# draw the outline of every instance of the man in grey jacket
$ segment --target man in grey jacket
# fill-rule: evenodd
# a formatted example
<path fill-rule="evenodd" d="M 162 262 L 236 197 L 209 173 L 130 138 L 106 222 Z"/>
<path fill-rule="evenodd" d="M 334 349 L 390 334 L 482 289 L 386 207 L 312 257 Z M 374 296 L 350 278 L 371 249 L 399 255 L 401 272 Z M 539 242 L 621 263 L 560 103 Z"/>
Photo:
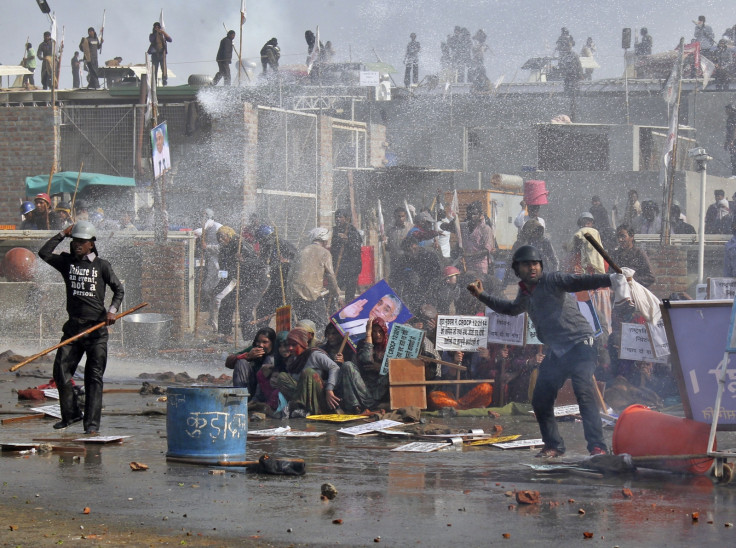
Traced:
<path fill-rule="evenodd" d="M 544 446 L 538 457 L 558 457 L 565 453 L 564 441 L 559 433 L 554 415 L 554 403 L 558 392 L 567 378 L 571 379 L 580 410 L 588 450 L 591 455 L 601 454 L 607 451 L 602 431 L 602 425 L 596 402 L 595 389 L 592 376 L 596 365 L 596 355 L 593 344 L 594 336 L 592 328 L 579 309 L 573 292 L 627 284 L 625 278 L 621 274 L 572 275 L 559 272 L 543 273 L 542 256 L 536 248 L 527 245 L 521 247 L 514 253 L 512 267 L 520 281 L 517 295 L 514 301 L 497 298 L 483 292 L 482 283 L 478 280 L 468 285 L 468 290 L 477 298 L 495 312 L 506 315 L 517 315 L 526 311 L 537 329 L 537 337 L 550 349 L 539 368 L 539 373 L 532 399 L 532 404 L 540 429 Z"/>

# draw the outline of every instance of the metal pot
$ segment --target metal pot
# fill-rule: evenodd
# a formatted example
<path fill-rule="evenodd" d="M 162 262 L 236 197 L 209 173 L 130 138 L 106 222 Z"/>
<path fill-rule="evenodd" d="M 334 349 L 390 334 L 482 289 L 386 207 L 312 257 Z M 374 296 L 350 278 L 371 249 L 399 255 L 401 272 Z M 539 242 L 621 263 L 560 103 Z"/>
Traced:
<path fill-rule="evenodd" d="M 171 327 L 173 320 L 173 316 L 154 313 L 138 313 L 126 316 L 122 319 L 124 336 L 124 343 L 126 347 L 141 348 L 157 350 L 168 345 L 171 335 Z"/>

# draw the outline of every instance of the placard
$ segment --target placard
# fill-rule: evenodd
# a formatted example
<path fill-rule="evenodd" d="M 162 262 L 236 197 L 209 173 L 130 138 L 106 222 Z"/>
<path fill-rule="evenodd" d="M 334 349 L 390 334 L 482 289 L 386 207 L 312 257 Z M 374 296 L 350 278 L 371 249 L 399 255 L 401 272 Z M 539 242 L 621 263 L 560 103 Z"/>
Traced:
<path fill-rule="evenodd" d="M 488 337 L 488 316 L 460 316 L 438 315 L 437 320 L 436 347 L 437 351 L 452 351 L 475 352 L 479 347 L 487 345 Z"/>
<path fill-rule="evenodd" d="M 658 358 L 664 358 L 670 355 L 670 351 L 663 320 L 660 318 L 656 325 L 650 322 L 646 324 L 647 329 L 654 354 Z"/>
<path fill-rule="evenodd" d="M 452 446 L 451 443 L 420 442 L 419 442 L 413 442 L 391 449 L 394 452 L 420 452 L 424 453 L 436 451 L 440 449 Z"/>
<path fill-rule="evenodd" d="M 291 331 L 291 317 L 292 309 L 291 305 L 287 305 L 276 308 L 276 317 L 275 321 L 276 325 L 276 332 L 287 331 Z"/>
<path fill-rule="evenodd" d="M 422 343 L 425 331 L 401 324 L 393 324 L 389 336 L 380 371 L 381 376 L 388 374 L 389 368 L 389 359 L 394 358 L 418 358 Z"/>
<path fill-rule="evenodd" d="M 708 278 L 707 283 L 708 281 L 707 291 L 708 299 L 727 299 L 732 300 L 736 295 L 736 278 L 726 277 L 714 277 L 712 278 Z"/>
<path fill-rule="evenodd" d="M 359 86 L 378 86 L 380 83 L 380 75 L 378 71 L 360 71 L 359 76 Z"/>
<path fill-rule="evenodd" d="M 502 449 L 508 449 L 527 448 L 540 446 L 544 445 L 543 439 L 539 438 L 540 439 L 524 440 L 518 440 L 505 443 L 497 443 L 491 444 L 495 447 L 498 447 Z"/>
<path fill-rule="evenodd" d="M 678 384 L 686 418 L 711 425 L 714 415 L 718 417 L 718 430 L 736 430 L 736 356 L 729 353 L 726 374 L 726 383 L 720 409 L 714 409 L 718 385 L 719 364 L 723 361 L 729 333 L 729 323 L 733 302 L 724 300 L 708 300 L 704 301 L 671 301 L 661 307 L 671 352 L 671 360 Z"/>
<path fill-rule="evenodd" d="M 535 326 L 528 314 L 526 314 L 527 318 L 527 326 L 525 340 L 525 344 L 530 345 L 542 345 L 543 343 L 538 339 L 537 335 L 537 331 Z"/>
<path fill-rule="evenodd" d="M 514 316 L 505 315 L 497 313 L 489 308 L 486 308 L 486 315 L 488 318 L 488 343 L 506 344 L 516 346 L 524 346 L 525 325 L 526 313 L 524 313 Z"/>
<path fill-rule="evenodd" d="M 620 344 L 619 357 L 621 359 L 636 361 L 646 361 L 651 362 L 666 363 L 666 360 L 658 358 L 655 356 L 646 325 L 633 323 L 622 323 L 621 340 Z"/>
<path fill-rule="evenodd" d="M 342 336 L 349 332 L 349 344 L 355 351 L 359 341 L 365 338 L 366 325 L 369 318 L 381 317 L 390 331 L 393 323 L 402 324 L 409 320 L 412 316 L 411 312 L 390 287 L 385 280 L 381 280 L 348 304 L 342 309 L 332 316 L 330 320 Z"/>
<path fill-rule="evenodd" d="M 397 426 L 404 426 L 405 423 L 388 419 L 381 419 L 383 420 L 376 421 L 355 426 L 338 429 L 337 432 L 343 434 L 354 436 L 358 436 L 360 435 L 390 428 Z"/>

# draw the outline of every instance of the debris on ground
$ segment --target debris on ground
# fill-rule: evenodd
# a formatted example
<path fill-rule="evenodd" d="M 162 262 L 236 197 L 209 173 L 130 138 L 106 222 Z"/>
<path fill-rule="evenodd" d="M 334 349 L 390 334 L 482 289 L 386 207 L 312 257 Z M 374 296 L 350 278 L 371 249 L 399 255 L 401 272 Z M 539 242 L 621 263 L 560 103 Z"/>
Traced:
<path fill-rule="evenodd" d="M 538 504 L 541 498 L 539 491 L 527 490 L 522 490 L 515 493 L 516 497 L 516 501 L 520 504 Z"/>
<path fill-rule="evenodd" d="M 143 463 L 132 461 L 129 465 L 132 471 L 145 471 L 149 469 L 149 466 Z"/>
<path fill-rule="evenodd" d="M 334 499 L 338 493 L 337 489 L 332 484 L 328 483 L 324 483 L 321 487 L 321 494 L 325 497 L 330 500 Z"/>

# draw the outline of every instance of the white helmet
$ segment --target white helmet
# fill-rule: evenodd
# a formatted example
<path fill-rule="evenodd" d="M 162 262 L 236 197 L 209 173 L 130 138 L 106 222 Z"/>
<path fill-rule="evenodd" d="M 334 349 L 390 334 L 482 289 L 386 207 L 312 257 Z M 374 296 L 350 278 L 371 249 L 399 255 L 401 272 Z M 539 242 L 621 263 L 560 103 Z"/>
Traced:
<path fill-rule="evenodd" d="M 81 239 L 86 240 L 96 240 L 96 230 L 95 226 L 91 222 L 85 221 L 79 221 L 74 224 L 72 229 L 71 236 L 73 238 Z"/>
<path fill-rule="evenodd" d="M 329 230 L 325 228 L 321 227 L 316 227 L 309 232 L 309 236 L 311 241 L 328 241 Z"/>

